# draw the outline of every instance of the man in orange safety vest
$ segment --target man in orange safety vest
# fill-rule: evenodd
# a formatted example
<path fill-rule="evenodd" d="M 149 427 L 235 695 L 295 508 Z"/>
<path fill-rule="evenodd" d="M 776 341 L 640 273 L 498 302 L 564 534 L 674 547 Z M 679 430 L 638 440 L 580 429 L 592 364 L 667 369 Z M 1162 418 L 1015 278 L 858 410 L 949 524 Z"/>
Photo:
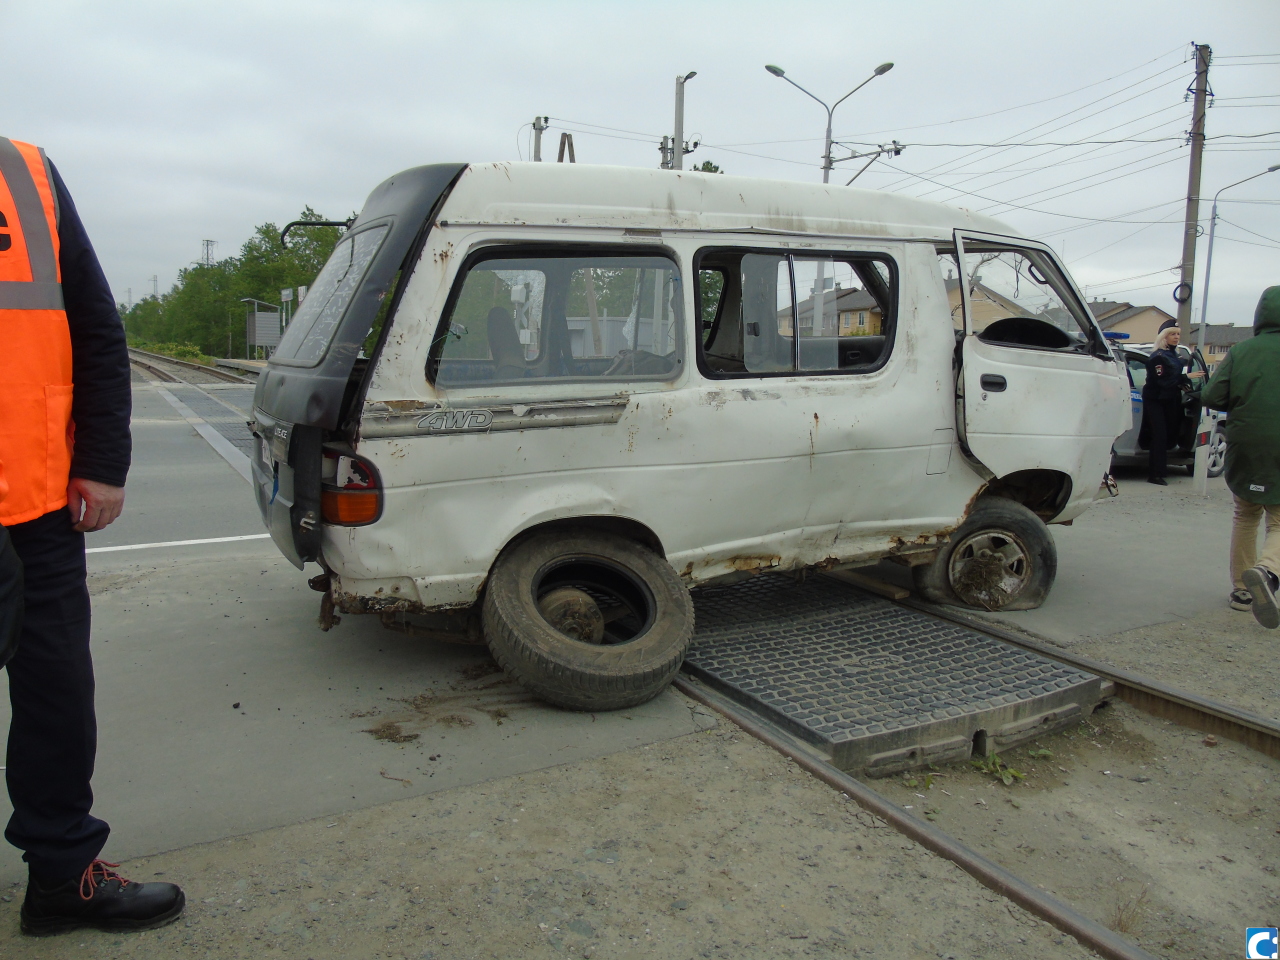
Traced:
<path fill-rule="evenodd" d="M 124 332 L 111 292 L 75 208 L 56 169 L 35 145 L 0 138 L 0 460 L 8 489 L 0 504 L 0 521 L 11 547 L 0 543 L 0 607 L 6 596 L 21 599 L 21 611 L 11 600 L 7 614 L 22 616 L 17 648 L 7 665 L 12 710 L 5 775 L 14 810 L 4 837 L 23 851 L 30 875 L 20 920 L 24 934 L 47 935 L 84 927 L 118 930 L 148 929 L 175 920 L 186 903 L 181 889 L 170 883 L 138 883 L 119 876 L 99 855 L 109 835 L 109 825 L 92 815 L 91 779 L 96 752 L 93 667 L 89 649 L 90 604 L 86 581 L 84 533 L 103 529 L 120 515 L 130 458 L 130 377 Z"/>

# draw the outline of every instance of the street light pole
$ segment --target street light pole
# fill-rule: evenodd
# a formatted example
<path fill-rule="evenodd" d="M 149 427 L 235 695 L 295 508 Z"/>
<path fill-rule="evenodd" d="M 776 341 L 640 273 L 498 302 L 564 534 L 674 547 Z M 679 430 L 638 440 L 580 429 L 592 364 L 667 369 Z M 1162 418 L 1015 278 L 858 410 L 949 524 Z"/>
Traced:
<path fill-rule="evenodd" d="M 671 169 L 678 170 L 683 169 L 684 142 L 684 86 L 686 82 L 696 76 L 696 71 L 691 71 L 684 75 L 675 77 L 675 98 L 674 131 L 671 158 Z"/>
<path fill-rule="evenodd" d="M 1218 206 L 1218 199 L 1222 192 L 1273 172 L 1280 170 L 1280 164 L 1276 164 L 1263 171 L 1224 187 L 1215 193 L 1211 211 L 1211 220 L 1207 248 L 1204 285 L 1197 338 L 1197 349 L 1203 358 L 1206 338 L 1207 316 L 1207 309 Z M 1195 452 L 1194 473 L 1197 492 L 1203 496 L 1207 495 L 1207 446 L 1197 444 Z M 1201 420 L 1197 433 L 1197 437 L 1204 432 L 1206 412 L 1202 405 Z"/>
<path fill-rule="evenodd" d="M 823 165 L 823 184 L 828 183 L 833 164 L 832 159 L 832 131 L 834 110 L 847 98 L 877 77 L 883 75 L 893 68 L 893 62 L 886 62 L 875 68 L 872 75 L 829 106 L 815 95 L 785 75 L 785 70 L 775 65 L 766 65 L 765 69 L 772 75 L 787 81 L 820 104 L 827 113 L 827 119 L 824 142 Z"/>

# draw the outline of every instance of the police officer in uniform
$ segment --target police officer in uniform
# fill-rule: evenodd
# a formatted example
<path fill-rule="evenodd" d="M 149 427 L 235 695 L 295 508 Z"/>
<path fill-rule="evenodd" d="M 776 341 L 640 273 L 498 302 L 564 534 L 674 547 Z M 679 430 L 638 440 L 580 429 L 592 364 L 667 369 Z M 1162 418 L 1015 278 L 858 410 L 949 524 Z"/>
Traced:
<path fill-rule="evenodd" d="M 1146 362 L 1147 376 L 1142 391 L 1144 423 L 1142 433 L 1148 440 L 1149 457 L 1148 468 L 1148 482 L 1166 486 L 1168 446 L 1177 445 L 1183 422 L 1183 391 L 1193 386 L 1185 372 L 1191 363 L 1190 359 L 1181 356 L 1175 351 L 1180 341 L 1180 331 L 1174 319 L 1168 319 L 1160 326 L 1155 343 L 1156 348 Z"/>
<path fill-rule="evenodd" d="M 24 934 L 47 935 L 84 927 L 121 931 L 153 928 L 178 918 L 186 901 L 174 884 L 129 881 L 98 857 L 109 835 L 109 825 L 91 814 L 96 728 L 84 533 L 106 528 L 121 512 L 130 457 L 130 377 L 124 331 L 109 288 L 77 212 L 56 169 L 36 146 L 0 138 L 0 458 L 9 490 L 0 504 L 0 519 L 22 570 L 22 625 L 16 652 L 7 665 L 12 712 L 5 775 L 14 811 L 5 831 L 6 840 L 23 850 L 30 876 L 20 918 Z M 14 566 L 0 549 L 0 595 Z"/>

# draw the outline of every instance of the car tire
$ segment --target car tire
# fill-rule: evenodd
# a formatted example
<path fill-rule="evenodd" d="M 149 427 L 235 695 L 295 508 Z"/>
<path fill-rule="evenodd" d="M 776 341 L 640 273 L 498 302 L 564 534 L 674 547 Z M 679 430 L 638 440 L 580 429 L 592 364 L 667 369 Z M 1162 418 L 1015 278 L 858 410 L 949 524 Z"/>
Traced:
<path fill-rule="evenodd" d="M 985 497 L 978 500 L 970 514 L 931 563 L 911 568 L 916 588 L 924 599 L 934 602 L 992 611 L 1032 609 L 1042 604 L 1054 582 L 1057 564 L 1056 547 L 1045 523 L 1024 505 L 1002 497 Z"/>
<path fill-rule="evenodd" d="M 615 710 L 644 703 L 663 691 L 675 677 L 693 640 L 694 610 L 689 591 L 668 563 L 653 551 L 622 536 L 588 529 L 561 529 L 536 533 L 511 544 L 496 560 L 486 586 L 481 619 L 491 653 L 502 668 L 536 696 L 556 706 L 583 711 Z"/>

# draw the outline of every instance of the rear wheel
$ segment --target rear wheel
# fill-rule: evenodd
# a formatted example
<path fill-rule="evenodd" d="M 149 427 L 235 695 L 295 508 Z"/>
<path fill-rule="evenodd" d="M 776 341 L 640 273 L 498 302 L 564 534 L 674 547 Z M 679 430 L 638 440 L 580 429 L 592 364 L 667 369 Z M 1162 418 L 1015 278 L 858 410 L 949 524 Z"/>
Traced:
<path fill-rule="evenodd" d="M 1012 610 L 1037 608 L 1045 599 L 1056 575 L 1056 549 L 1047 527 L 1039 517 L 1020 503 L 1001 497 L 986 497 L 979 500 L 970 515 L 942 549 L 932 563 L 912 568 L 917 591 L 927 600 L 989 610 Z"/>
<path fill-rule="evenodd" d="M 639 544 L 616 535 L 590 530 L 553 530 L 534 534 L 510 546 L 497 560 L 488 581 L 483 608 L 483 628 L 492 654 L 505 671 L 536 695 L 555 705 L 578 710 L 613 710 L 647 702 L 667 687 L 679 669 L 692 639 L 694 612 L 688 590 L 664 559 Z"/>
<path fill-rule="evenodd" d="M 1212 479 L 1220 476 L 1225 472 L 1227 443 L 1223 430 L 1215 429 L 1210 432 L 1208 451 L 1208 467 L 1207 474 Z"/>

